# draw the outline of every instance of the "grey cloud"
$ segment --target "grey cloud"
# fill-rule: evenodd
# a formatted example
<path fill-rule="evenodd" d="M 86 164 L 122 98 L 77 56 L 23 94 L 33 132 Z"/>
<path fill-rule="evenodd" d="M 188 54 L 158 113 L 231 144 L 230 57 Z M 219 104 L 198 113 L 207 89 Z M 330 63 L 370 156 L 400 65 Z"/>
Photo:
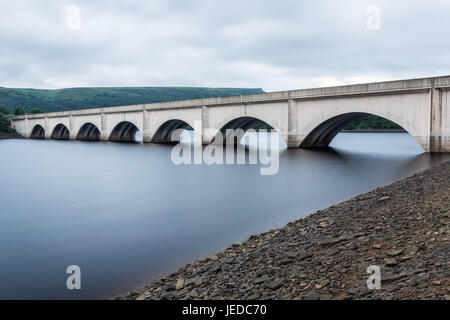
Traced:
<path fill-rule="evenodd" d="M 107 86 L 160 86 L 183 85 L 192 86 L 261 87 L 268 91 L 363 81 L 371 81 L 407 77 L 415 77 L 450 73 L 450 44 L 444 39 L 450 28 L 450 2 L 438 0 L 430 1 L 409 0 L 389 1 L 385 0 L 303 1 L 286 0 L 270 1 L 245 0 L 237 2 L 219 0 L 127 1 L 18 1 L 0 4 L 0 85 L 22 87 Z M 75 4 L 81 8 L 82 25 L 80 30 L 68 30 L 66 26 L 67 6 Z M 369 30 L 366 26 L 367 17 L 366 8 L 372 4 L 377 4 L 381 10 L 381 30 Z"/>

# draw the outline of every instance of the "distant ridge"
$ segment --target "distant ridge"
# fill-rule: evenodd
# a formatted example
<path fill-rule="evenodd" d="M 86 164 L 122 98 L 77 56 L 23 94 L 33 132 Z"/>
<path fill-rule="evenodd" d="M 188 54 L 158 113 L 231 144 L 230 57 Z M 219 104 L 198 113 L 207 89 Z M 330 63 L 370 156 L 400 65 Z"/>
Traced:
<path fill-rule="evenodd" d="M 77 88 L 57 89 L 53 90 L 41 89 L 10 88 L 0 87 L 0 105 L 4 106 L 12 112 L 17 106 L 23 107 L 26 113 L 33 108 L 38 108 L 45 112 L 51 112 L 81 109 L 117 106 L 181 100 L 227 96 L 245 94 L 265 93 L 261 88 L 220 88 L 198 87 L 105 87 Z"/>

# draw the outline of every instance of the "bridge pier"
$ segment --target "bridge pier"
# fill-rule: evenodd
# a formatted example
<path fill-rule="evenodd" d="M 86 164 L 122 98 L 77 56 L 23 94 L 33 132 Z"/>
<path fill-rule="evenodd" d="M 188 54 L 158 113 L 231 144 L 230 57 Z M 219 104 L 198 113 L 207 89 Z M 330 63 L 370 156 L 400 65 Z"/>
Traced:
<path fill-rule="evenodd" d="M 150 112 L 144 109 L 146 108 L 144 106 L 143 111 L 143 133 L 142 131 L 143 137 L 143 142 L 145 143 L 149 143 L 151 142 L 153 137 L 153 133 L 151 132 L 150 123 Z"/>
<path fill-rule="evenodd" d="M 109 139 L 108 134 L 105 132 L 101 132 L 100 137 L 100 141 L 108 141 Z"/>
<path fill-rule="evenodd" d="M 109 135 L 107 129 L 107 121 L 106 114 L 103 112 L 101 112 L 101 121 L 100 136 L 100 140 L 103 141 L 108 141 L 109 137 Z"/>
<path fill-rule="evenodd" d="M 76 138 L 77 132 L 75 132 L 75 128 L 74 119 L 73 115 L 70 115 L 69 118 L 69 140 L 76 140 Z"/>
<path fill-rule="evenodd" d="M 47 118 L 46 116 L 44 121 L 45 125 L 44 127 L 45 133 L 45 139 L 50 139 L 52 133 L 50 128 L 48 116 Z"/>
<path fill-rule="evenodd" d="M 287 144 L 288 148 L 298 148 L 303 140 L 304 136 L 300 135 L 299 132 L 298 123 L 299 125 L 298 116 L 298 108 L 296 102 L 290 97 L 289 96 L 288 103 L 288 129 Z"/>
<path fill-rule="evenodd" d="M 444 107 L 449 103 L 450 91 L 439 88 L 432 88 L 430 91 L 431 117 L 431 123 L 430 125 L 431 129 L 429 143 L 429 152 L 436 153 L 443 153 L 450 152 L 450 117 L 448 107 Z M 435 85 L 433 78 L 433 86 Z"/>
<path fill-rule="evenodd" d="M 153 136 L 152 134 L 144 131 L 143 136 L 143 142 L 146 143 L 151 143 Z"/>
<path fill-rule="evenodd" d="M 206 128 L 202 130 L 202 144 L 205 145 L 212 143 L 215 137 L 219 131 L 218 129 L 208 128 Z"/>

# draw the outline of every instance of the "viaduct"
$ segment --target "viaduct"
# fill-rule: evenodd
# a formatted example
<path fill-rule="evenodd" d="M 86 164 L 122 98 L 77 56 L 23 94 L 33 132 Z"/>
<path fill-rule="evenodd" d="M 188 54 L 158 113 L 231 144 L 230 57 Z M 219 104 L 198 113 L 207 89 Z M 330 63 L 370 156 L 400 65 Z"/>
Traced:
<path fill-rule="evenodd" d="M 341 129 L 351 122 L 369 114 L 385 118 L 399 125 L 413 136 L 426 152 L 444 153 L 450 151 L 450 76 L 339 86 L 213 98 L 81 110 L 18 116 L 12 118 L 12 127 L 27 138 L 81 140 L 124 141 L 133 141 L 137 130 L 142 132 L 144 142 L 152 142 L 159 143 L 170 142 L 172 132 L 177 129 L 193 129 L 201 137 L 203 144 L 210 144 L 218 132 L 228 129 L 249 129 L 262 122 L 276 130 L 290 147 L 320 147 L 327 146 Z"/>

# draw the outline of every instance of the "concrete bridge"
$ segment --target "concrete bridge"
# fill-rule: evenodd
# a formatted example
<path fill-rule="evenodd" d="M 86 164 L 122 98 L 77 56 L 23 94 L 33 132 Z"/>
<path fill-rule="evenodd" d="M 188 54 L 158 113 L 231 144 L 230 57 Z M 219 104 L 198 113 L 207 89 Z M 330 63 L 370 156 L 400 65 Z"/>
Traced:
<path fill-rule="evenodd" d="M 450 152 L 450 76 L 362 84 L 225 97 L 146 104 L 18 116 L 12 118 L 12 126 L 27 138 L 118 141 L 133 141 L 137 131 L 142 131 L 144 142 L 170 142 L 172 132 L 176 129 L 185 128 L 195 130 L 205 144 L 211 143 L 218 132 L 227 129 L 248 129 L 262 121 L 278 131 L 289 147 L 316 147 L 327 146 L 341 129 L 351 122 L 365 115 L 370 114 L 385 118 L 399 125 L 412 135 L 427 152 Z"/>

